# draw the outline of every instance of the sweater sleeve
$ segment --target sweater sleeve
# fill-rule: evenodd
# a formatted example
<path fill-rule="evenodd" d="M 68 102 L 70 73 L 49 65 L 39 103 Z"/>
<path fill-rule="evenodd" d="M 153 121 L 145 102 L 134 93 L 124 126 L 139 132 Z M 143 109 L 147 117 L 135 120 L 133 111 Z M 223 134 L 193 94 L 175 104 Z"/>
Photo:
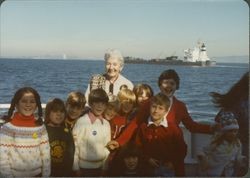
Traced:
<path fill-rule="evenodd" d="M 1 176 L 5 177 L 9 177 L 12 176 L 10 166 L 11 165 L 10 161 L 10 151 L 13 144 L 12 143 L 13 138 L 11 134 L 9 129 L 4 124 L 1 129 L 0 127 L 0 178 Z"/>
<path fill-rule="evenodd" d="M 75 147 L 74 159 L 73 166 L 73 170 L 76 171 L 80 169 L 79 164 L 79 152 L 80 140 L 82 137 L 83 132 L 84 128 L 81 123 L 81 118 L 79 118 L 75 124 L 74 129 L 73 127 L 72 133 L 74 141 Z"/>
<path fill-rule="evenodd" d="M 122 146 L 128 142 L 131 138 L 134 133 L 134 132 L 143 121 L 147 118 L 148 118 L 149 114 L 149 110 L 150 106 L 149 100 L 148 99 L 138 111 L 134 118 L 132 120 L 121 134 L 116 140 L 119 144 L 121 146 Z"/>
<path fill-rule="evenodd" d="M 41 137 L 40 148 L 42 160 L 42 176 L 48 177 L 50 175 L 51 171 L 51 165 L 50 152 L 50 148 L 48 134 L 44 125 L 43 124 L 42 129 Z"/>
<path fill-rule="evenodd" d="M 212 134 L 211 126 L 207 124 L 202 124 L 194 121 L 189 114 L 187 110 L 187 108 L 185 104 L 181 102 L 180 101 L 179 109 L 181 116 L 180 116 L 182 121 L 184 125 L 190 132 L 195 133 L 199 133 Z"/>

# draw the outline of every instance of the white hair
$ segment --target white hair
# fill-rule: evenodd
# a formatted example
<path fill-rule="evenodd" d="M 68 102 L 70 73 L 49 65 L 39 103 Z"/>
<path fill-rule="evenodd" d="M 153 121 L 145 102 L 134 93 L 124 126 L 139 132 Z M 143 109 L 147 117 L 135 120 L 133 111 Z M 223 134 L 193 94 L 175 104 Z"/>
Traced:
<path fill-rule="evenodd" d="M 124 63 L 124 59 L 120 51 L 116 49 L 110 49 L 108 50 L 107 50 L 104 56 L 105 61 L 106 63 L 108 59 L 112 57 L 117 58 L 120 63 L 121 67 L 123 67 Z"/>

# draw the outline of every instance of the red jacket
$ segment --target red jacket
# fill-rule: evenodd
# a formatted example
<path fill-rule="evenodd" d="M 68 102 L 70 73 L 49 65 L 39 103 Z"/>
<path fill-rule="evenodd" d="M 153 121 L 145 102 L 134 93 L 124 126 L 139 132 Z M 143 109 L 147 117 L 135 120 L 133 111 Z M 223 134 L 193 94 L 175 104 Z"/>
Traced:
<path fill-rule="evenodd" d="M 194 121 L 193 121 L 188 112 L 185 104 L 179 100 L 175 97 L 173 97 L 173 102 L 169 112 L 166 118 L 169 124 L 176 124 L 178 127 L 181 121 L 185 127 L 191 132 L 198 133 L 212 133 L 212 131 L 210 125 L 201 124 Z M 132 135 L 138 126 L 149 117 L 150 103 L 148 99 L 144 104 L 138 111 L 136 116 L 135 117 L 129 124 L 123 132 L 116 140 L 119 144 L 120 146 L 124 145 L 127 141 L 129 141 Z"/>
<path fill-rule="evenodd" d="M 184 141 L 182 132 L 180 128 L 175 125 L 177 124 L 169 124 L 167 128 L 161 125 L 160 126 L 156 126 L 152 124 L 148 126 L 148 123 L 144 122 L 139 127 L 136 137 L 136 143 L 142 150 L 142 152 L 147 162 L 149 158 L 153 158 L 161 162 L 162 163 L 170 162 L 174 165 L 175 175 L 178 176 L 184 176 L 184 166 L 183 161 L 186 155 L 187 146 L 186 145 Z"/>

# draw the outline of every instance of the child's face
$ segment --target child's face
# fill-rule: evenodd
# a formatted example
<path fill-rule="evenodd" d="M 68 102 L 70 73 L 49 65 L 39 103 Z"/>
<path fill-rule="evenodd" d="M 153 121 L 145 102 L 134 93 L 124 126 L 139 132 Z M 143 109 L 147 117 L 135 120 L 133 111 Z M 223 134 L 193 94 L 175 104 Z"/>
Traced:
<path fill-rule="evenodd" d="M 224 135 L 225 139 L 230 142 L 230 141 L 234 141 L 237 137 L 238 131 L 238 129 L 234 129 L 226 131 L 225 130 Z"/>
<path fill-rule="evenodd" d="M 64 120 L 65 118 L 65 113 L 63 111 L 57 110 L 59 111 L 51 111 L 49 115 L 50 122 L 48 122 L 55 126 L 60 126 Z"/>
<path fill-rule="evenodd" d="M 133 110 L 134 104 L 132 102 L 128 101 L 123 101 L 121 104 L 121 109 L 124 113 L 128 114 L 129 113 Z"/>
<path fill-rule="evenodd" d="M 136 169 L 138 164 L 138 157 L 136 156 L 128 156 L 124 158 L 124 162 L 127 169 L 128 170 L 130 170 L 131 171 Z"/>
<path fill-rule="evenodd" d="M 163 105 L 159 105 L 155 103 L 152 103 L 150 109 L 150 114 L 153 120 L 153 122 L 159 121 L 163 119 L 164 116 L 167 112 L 167 110 L 165 106 Z"/>
<path fill-rule="evenodd" d="M 91 110 L 95 116 L 102 116 L 102 115 L 104 112 L 106 108 L 106 103 L 102 102 L 93 102 L 91 105 Z"/>
<path fill-rule="evenodd" d="M 68 117 L 70 117 L 70 119 L 74 120 L 79 118 L 80 117 L 82 113 L 84 108 L 76 106 L 71 106 L 73 105 L 68 104 L 66 107 Z"/>
<path fill-rule="evenodd" d="M 142 104 L 142 102 L 150 98 L 147 96 L 145 89 L 144 91 L 143 89 L 142 94 L 138 95 L 137 100 L 137 104 L 140 105 Z"/>
<path fill-rule="evenodd" d="M 25 93 L 21 98 L 16 105 L 16 108 L 18 112 L 25 116 L 29 116 L 33 114 L 34 114 L 35 111 L 37 107 L 36 100 L 34 94 L 29 92 L 30 93 Z"/>
<path fill-rule="evenodd" d="M 166 79 L 162 80 L 160 87 L 161 92 L 166 95 L 166 96 L 171 97 L 173 96 L 176 90 L 177 86 L 177 85 L 174 79 Z"/>
<path fill-rule="evenodd" d="M 105 108 L 107 109 L 103 112 L 105 113 L 103 114 L 105 119 L 108 120 L 112 120 L 117 114 L 118 113 L 114 110 L 116 109 L 110 108 Z"/>

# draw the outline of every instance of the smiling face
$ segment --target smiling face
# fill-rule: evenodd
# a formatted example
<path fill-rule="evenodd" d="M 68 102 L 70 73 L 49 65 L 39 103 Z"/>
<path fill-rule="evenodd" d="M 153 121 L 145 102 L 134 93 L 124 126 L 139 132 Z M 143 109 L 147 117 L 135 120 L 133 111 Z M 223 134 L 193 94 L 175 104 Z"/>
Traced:
<path fill-rule="evenodd" d="M 121 63 L 118 58 L 114 56 L 115 57 L 111 57 L 106 60 L 106 65 L 105 63 L 106 67 L 105 65 L 106 69 L 106 73 L 109 78 L 109 79 L 113 80 L 111 79 L 116 79 L 119 75 L 122 69 Z"/>
<path fill-rule="evenodd" d="M 150 109 L 150 114 L 153 122 L 156 123 L 160 123 L 164 117 L 164 116 L 167 112 L 167 110 L 166 106 L 157 104 L 156 103 L 152 103 Z"/>
<path fill-rule="evenodd" d="M 124 162 L 127 169 L 127 170 L 132 171 L 136 169 L 138 164 L 138 157 L 136 156 L 128 156 L 124 158 Z"/>
<path fill-rule="evenodd" d="M 37 106 L 36 100 L 34 94 L 30 92 L 26 92 L 28 93 L 24 93 L 24 94 L 21 98 L 16 105 L 16 108 L 18 112 L 25 116 L 29 116 L 33 114 L 34 114 L 35 110 L 36 110 Z"/>
<path fill-rule="evenodd" d="M 104 102 L 92 102 L 94 103 L 90 104 L 91 110 L 95 116 L 99 117 L 100 115 L 101 117 L 104 112 L 106 108 L 106 103 Z"/>
<path fill-rule="evenodd" d="M 79 106 L 75 106 L 68 104 L 66 107 L 67 112 L 67 116 L 72 120 L 78 119 L 80 117 L 83 112 L 84 108 Z"/>
<path fill-rule="evenodd" d="M 166 95 L 166 96 L 171 97 L 173 96 L 177 88 L 177 85 L 174 79 L 165 79 L 161 81 L 160 88 L 161 92 Z"/>

